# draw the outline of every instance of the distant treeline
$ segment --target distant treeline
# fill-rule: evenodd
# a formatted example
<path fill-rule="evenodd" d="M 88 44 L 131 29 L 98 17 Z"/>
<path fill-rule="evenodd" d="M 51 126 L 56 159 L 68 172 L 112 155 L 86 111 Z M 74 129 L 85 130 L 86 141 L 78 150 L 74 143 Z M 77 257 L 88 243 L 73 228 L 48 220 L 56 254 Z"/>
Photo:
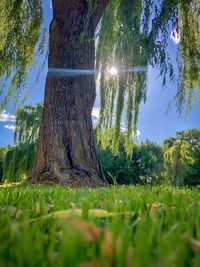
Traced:
<path fill-rule="evenodd" d="M 140 144 L 135 143 L 134 139 L 127 144 L 126 131 L 120 132 L 119 144 L 117 150 L 112 146 L 113 142 L 114 131 L 110 131 L 110 137 L 106 139 L 104 143 L 97 142 L 97 150 L 105 176 L 110 183 L 125 184 L 157 184 L 168 183 L 172 185 L 200 185 L 200 129 L 191 129 L 183 131 L 177 132 L 175 137 L 170 137 L 165 140 L 161 146 L 148 140 Z M 15 146 L 9 147 L 0 147 L 0 182 L 14 182 L 27 179 L 33 168 L 35 160 L 37 141 L 40 126 L 42 117 L 43 107 L 43 102 L 35 106 L 27 106 L 18 109 L 16 116 L 16 125 L 14 137 Z M 98 131 L 94 129 L 94 134 L 98 137 Z M 129 149 L 126 148 L 128 144 Z"/>
<path fill-rule="evenodd" d="M 200 185 L 200 129 L 191 129 L 185 131 L 177 132 L 175 137 L 171 137 L 164 140 L 163 144 L 159 145 L 148 140 L 140 144 L 134 144 L 131 157 L 128 156 L 124 147 L 124 139 L 122 134 L 120 139 L 121 141 L 119 153 L 115 154 L 108 148 L 106 150 L 98 149 L 102 166 L 105 174 L 107 178 L 110 182 L 115 181 L 120 184 L 134 184 L 138 183 L 143 184 L 170 184 L 176 186 L 186 185 L 191 186 Z"/>
<path fill-rule="evenodd" d="M 161 146 L 148 140 L 140 144 L 134 143 L 131 156 L 127 154 L 125 147 L 125 140 L 124 133 L 121 133 L 119 150 L 118 153 L 114 153 L 109 147 L 102 149 L 100 145 L 97 145 L 97 149 L 104 173 L 107 179 L 110 183 L 125 184 L 156 184 L 169 183 L 173 185 L 200 185 L 200 129 L 191 129 L 184 131 L 178 132 L 175 137 L 167 138 Z M 36 150 L 36 145 L 37 141 L 29 143 L 28 142 L 19 144 L 12 147 L 0 147 L 0 182 L 14 182 L 27 179 L 34 165 Z"/>

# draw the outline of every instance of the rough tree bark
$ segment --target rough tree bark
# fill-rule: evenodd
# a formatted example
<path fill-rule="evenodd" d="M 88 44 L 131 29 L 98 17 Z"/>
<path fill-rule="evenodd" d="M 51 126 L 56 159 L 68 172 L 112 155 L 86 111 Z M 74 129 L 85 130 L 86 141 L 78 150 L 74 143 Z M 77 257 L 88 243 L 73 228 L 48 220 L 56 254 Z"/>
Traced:
<path fill-rule="evenodd" d="M 79 186 L 84 185 L 95 186 L 105 184 L 106 181 L 102 173 L 96 152 L 92 128 L 92 121 L 91 114 L 96 94 L 95 91 L 95 76 L 53 76 L 49 72 L 46 81 L 43 118 L 39 136 L 35 168 L 30 178 L 31 182 L 59 183 L 71 186 Z M 95 50 L 94 35 L 95 29 L 109 1 L 110 0 L 93 0 L 92 4 L 89 8 L 87 0 L 53 0 L 53 19 L 50 26 L 49 35 L 49 55 L 48 62 L 49 68 L 88 69 L 94 70 L 95 54 Z M 88 18 L 88 23 L 84 23 L 86 18 Z M 85 32 L 83 37 L 83 30 L 86 28 Z"/>

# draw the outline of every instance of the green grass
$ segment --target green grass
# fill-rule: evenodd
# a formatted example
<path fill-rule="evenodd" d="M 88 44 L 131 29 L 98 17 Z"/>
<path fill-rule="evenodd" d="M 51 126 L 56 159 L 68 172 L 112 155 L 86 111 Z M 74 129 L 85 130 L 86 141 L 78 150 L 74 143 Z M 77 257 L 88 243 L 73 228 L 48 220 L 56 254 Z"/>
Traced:
<path fill-rule="evenodd" d="M 117 187 L 94 189 L 87 188 L 79 189 L 72 189 L 61 187 L 20 185 L 0 186 L 0 266 L 39 266 L 65 266 L 69 267 L 80 266 L 125 266 L 144 267 L 149 266 L 156 267 L 191 266 L 200 267 L 200 261 L 200 214 L 200 189 L 181 189 L 164 186 L 158 187 L 121 186 Z"/>

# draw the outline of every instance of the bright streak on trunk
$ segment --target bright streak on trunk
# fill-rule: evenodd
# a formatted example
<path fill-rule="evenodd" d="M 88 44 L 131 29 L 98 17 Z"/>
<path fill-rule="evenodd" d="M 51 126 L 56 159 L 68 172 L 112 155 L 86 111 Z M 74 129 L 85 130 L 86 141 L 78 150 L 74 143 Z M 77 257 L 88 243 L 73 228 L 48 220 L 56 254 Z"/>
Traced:
<path fill-rule="evenodd" d="M 146 66 L 139 66 L 135 67 L 125 68 L 121 69 L 121 72 L 125 73 L 130 72 L 147 72 L 148 71 L 148 67 Z"/>
<path fill-rule="evenodd" d="M 72 69 L 54 68 L 49 68 L 49 70 L 48 72 L 50 76 L 75 76 L 90 75 L 94 75 L 100 73 L 96 70 L 92 70 L 76 69 Z M 123 68 L 118 70 L 118 72 L 125 73 L 134 72 L 147 72 L 148 68 L 147 66 L 139 66 L 137 67 Z"/>
<path fill-rule="evenodd" d="M 55 68 L 49 68 L 49 75 L 55 76 L 59 75 L 60 77 L 60 75 L 65 76 L 71 76 L 88 75 L 93 75 L 97 73 L 95 70 L 89 70 L 75 69 L 71 69 Z"/>

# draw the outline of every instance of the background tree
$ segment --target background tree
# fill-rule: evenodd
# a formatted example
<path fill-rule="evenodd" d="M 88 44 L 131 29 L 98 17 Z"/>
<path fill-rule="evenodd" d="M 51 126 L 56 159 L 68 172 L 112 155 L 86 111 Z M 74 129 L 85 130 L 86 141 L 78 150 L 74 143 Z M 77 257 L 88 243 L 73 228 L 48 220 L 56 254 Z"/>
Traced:
<path fill-rule="evenodd" d="M 26 106 L 17 110 L 15 128 L 14 139 L 14 143 L 20 143 L 18 144 L 35 142 L 38 137 L 40 126 L 42 121 L 43 103 L 40 103 L 36 105 L 38 106 Z"/>
<path fill-rule="evenodd" d="M 19 144 L 26 143 L 35 142 L 38 138 L 39 130 L 41 123 L 42 119 L 43 107 L 43 103 L 40 103 L 36 105 L 38 106 L 33 106 L 29 105 L 18 109 L 16 115 L 16 119 L 14 137 L 14 142 Z"/>
<path fill-rule="evenodd" d="M 132 154 L 130 157 L 130 152 L 127 153 L 126 148 L 126 132 L 120 133 L 119 150 L 117 154 L 112 151 L 112 147 L 107 147 L 103 150 L 100 145 L 98 148 L 99 155 L 103 170 L 106 176 L 107 180 L 111 183 L 113 183 L 113 180 L 120 184 L 158 184 L 163 182 L 163 166 L 164 162 L 162 148 L 158 145 L 148 140 L 138 145 L 133 139 L 132 142 L 131 147 L 133 147 Z M 109 141 L 112 142 L 112 140 Z"/>
<path fill-rule="evenodd" d="M 117 152 L 113 152 L 112 146 L 107 146 L 102 148 L 102 145 L 98 145 L 98 153 L 102 167 L 104 173 L 106 178 L 109 183 L 126 184 L 142 184 L 142 182 L 139 177 L 140 172 L 139 165 L 135 164 L 135 163 L 130 155 L 130 151 L 129 153 L 127 153 L 126 148 L 126 133 L 121 131 L 120 134 L 119 148 Z M 131 142 L 130 140 L 131 147 L 133 147 L 133 149 L 132 153 L 134 153 L 138 150 L 138 146 L 133 139 Z M 112 139 L 110 139 L 110 143 L 112 144 Z M 112 138 L 114 138 L 114 135 L 112 135 Z"/>
<path fill-rule="evenodd" d="M 24 107 L 19 108 L 16 113 L 16 120 L 15 125 L 14 140 L 15 146 L 9 148 L 2 148 L 0 154 L 0 180 L 7 182 L 15 182 L 27 179 L 33 169 L 34 164 L 35 162 L 36 148 L 39 130 L 42 121 L 43 103 L 40 103 L 35 106 L 28 105 Z"/>
<path fill-rule="evenodd" d="M 156 184 L 162 183 L 163 181 L 162 174 L 164 161 L 163 160 L 163 153 L 161 148 L 159 145 L 148 140 L 147 140 L 140 145 L 138 145 L 138 149 L 136 150 L 137 156 L 137 162 L 139 173 L 139 177 L 143 183 Z M 133 149 L 133 154 L 135 153 Z"/>
<path fill-rule="evenodd" d="M 182 131 L 177 133 L 175 138 L 169 138 L 164 141 L 163 146 L 165 162 L 165 174 L 169 180 L 172 185 L 177 185 L 177 184 L 181 185 L 185 184 L 190 185 L 196 185 L 200 183 L 199 177 L 200 173 L 199 168 L 200 159 L 199 161 L 200 145 L 200 130 L 196 129 L 192 129 L 190 130 Z"/>

